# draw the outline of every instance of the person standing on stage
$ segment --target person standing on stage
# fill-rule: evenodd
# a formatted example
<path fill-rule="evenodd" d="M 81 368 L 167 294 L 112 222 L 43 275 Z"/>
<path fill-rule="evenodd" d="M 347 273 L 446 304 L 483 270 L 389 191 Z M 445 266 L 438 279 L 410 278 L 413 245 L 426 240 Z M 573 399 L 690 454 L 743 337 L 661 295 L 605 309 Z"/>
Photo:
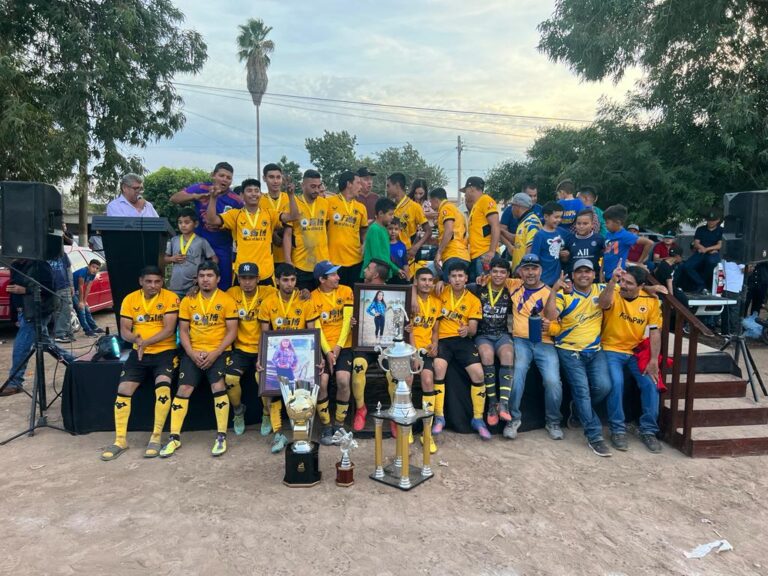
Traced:
<path fill-rule="evenodd" d="M 154 427 L 143 457 L 150 458 L 157 457 L 162 447 L 161 440 L 162 431 L 171 407 L 171 384 L 178 362 L 176 340 L 176 331 L 179 309 L 179 298 L 172 292 L 163 288 L 163 275 L 158 266 L 147 266 L 141 272 L 139 279 L 140 289 L 131 293 L 122 301 L 120 313 L 120 335 L 123 341 L 134 344 L 121 374 L 114 406 L 115 430 L 115 442 L 101 453 L 101 459 L 105 461 L 113 460 L 128 449 L 127 432 L 133 395 L 149 374 L 153 377 L 155 393 Z"/>
<path fill-rule="evenodd" d="M 242 199 L 231 191 L 230 187 L 233 176 L 233 169 L 230 163 L 220 161 L 214 168 L 210 182 L 194 184 L 176 193 L 170 198 L 170 202 L 177 204 L 184 204 L 193 202 L 199 218 L 199 222 L 195 231 L 196 235 L 207 240 L 219 259 L 218 265 L 220 271 L 219 288 L 226 291 L 232 284 L 233 246 L 231 234 L 227 230 L 213 229 L 206 220 L 207 210 L 211 192 L 218 192 L 215 203 L 215 213 L 221 214 L 229 210 L 241 208 L 243 204 Z"/>
<path fill-rule="evenodd" d="M 150 202 L 144 199 L 141 195 L 144 189 L 143 178 L 136 174 L 130 173 L 125 175 L 121 178 L 120 187 L 121 194 L 107 205 L 106 211 L 106 215 L 112 217 L 158 217 L 158 214 Z"/>
<path fill-rule="evenodd" d="M 383 276 L 385 282 L 391 274 L 395 277 L 406 278 L 405 274 L 391 259 L 390 245 L 388 227 L 394 217 L 394 202 L 387 198 L 379 198 L 376 204 L 376 211 L 375 221 L 371 223 L 366 234 L 363 250 L 363 257 L 361 277 L 365 277 L 365 271 L 369 268 L 370 262 L 375 260 L 387 263 L 389 272 Z"/>
<path fill-rule="evenodd" d="M 313 290 L 316 286 L 313 273 L 316 262 L 329 259 L 328 246 L 328 239 L 326 223 L 328 215 L 328 200 L 320 196 L 322 185 L 322 178 L 320 173 L 313 169 L 305 170 L 302 182 L 302 199 L 298 201 L 299 219 L 286 225 L 283 241 L 286 250 L 291 250 L 290 259 L 286 251 L 286 263 L 294 265 L 296 273 L 296 286 L 300 289 Z"/>
<path fill-rule="evenodd" d="M 561 206 L 563 211 L 560 226 L 564 235 L 570 232 L 576 218 L 576 215 L 585 208 L 582 200 L 576 197 L 576 188 L 572 180 L 566 179 L 558 183 L 555 194 L 557 199 L 557 203 Z"/>
<path fill-rule="evenodd" d="M 194 296 L 187 296 L 181 300 L 179 315 L 179 334 L 184 353 L 181 359 L 178 388 L 171 406 L 171 432 L 169 440 L 159 453 L 164 458 L 172 456 L 181 446 L 180 435 L 189 404 L 189 398 L 204 375 L 211 387 L 217 426 L 217 435 L 212 451 L 212 456 L 220 456 L 227 451 L 226 437 L 230 407 L 224 379 L 228 352 L 237 335 L 238 325 L 238 313 L 234 299 L 217 288 L 220 279 L 218 266 L 212 262 L 205 262 L 199 266 L 197 281 L 199 292 Z"/>
<path fill-rule="evenodd" d="M 447 269 L 457 262 L 463 262 L 468 268 L 470 264 L 470 255 L 467 243 L 466 230 L 466 221 L 456 205 L 447 199 L 447 193 L 443 187 L 433 189 L 429 193 L 429 197 L 432 208 L 437 217 L 438 237 L 438 247 L 434 258 L 435 268 L 444 282 L 448 282 Z"/>
<path fill-rule="evenodd" d="M 358 199 L 366 208 L 367 214 L 367 223 L 370 225 L 376 218 L 376 203 L 381 197 L 376 193 L 372 191 L 373 183 L 373 177 L 377 174 L 372 172 L 366 167 L 360 167 L 355 174 L 360 178 L 361 188 Z"/>
<path fill-rule="evenodd" d="M 342 285 L 352 288 L 359 280 L 362 268 L 363 254 L 363 244 L 368 224 L 366 207 L 357 200 L 361 185 L 360 178 L 350 170 L 340 173 L 338 181 L 339 193 L 328 200 L 328 215 L 327 219 L 328 243 L 330 261 L 339 266 L 338 274 Z"/>
<path fill-rule="evenodd" d="M 523 258 L 531 249 L 535 237 L 541 228 L 542 224 L 541 220 L 535 212 L 533 201 L 529 195 L 525 193 L 516 193 L 511 200 L 512 211 L 513 217 L 518 220 L 518 224 L 514 234 L 514 247 L 511 258 L 511 270 L 516 271 Z"/>
<path fill-rule="evenodd" d="M 604 279 L 610 279 L 615 268 L 623 263 L 625 269 L 630 249 L 637 244 L 643 245 L 643 249 L 639 257 L 641 262 L 645 262 L 653 246 L 653 241 L 646 237 L 634 235 L 623 227 L 629 213 L 624 205 L 614 205 L 605 210 L 604 215 L 608 234 L 605 239 L 605 248 L 603 258 L 603 266 L 602 275 Z"/>
<path fill-rule="evenodd" d="M 404 174 L 396 172 L 388 176 L 386 184 L 387 195 L 395 204 L 394 214 L 402 223 L 400 238 L 408 249 L 408 258 L 409 262 L 413 261 L 421 247 L 432 234 L 432 229 L 424 213 L 422 206 L 409 198 L 406 194 L 406 178 Z M 419 238 L 418 233 L 420 227 L 424 234 Z"/>
<path fill-rule="evenodd" d="M 262 332 L 269 330 L 284 330 L 313 329 L 319 315 L 311 299 L 302 300 L 297 284 L 297 270 L 291 264 L 284 263 L 277 265 L 276 272 L 277 290 L 263 301 L 260 307 L 258 317 Z M 282 420 L 281 416 L 282 402 L 277 398 L 273 398 L 269 404 L 271 425 L 274 432 L 273 442 L 271 448 L 272 453 L 278 453 L 285 449 L 288 443 L 288 439 L 282 432 Z M 265 364 L 256 366 L 260 372 L 266 364 L 267 359 L 260 359 Z"/>
<path fill-rule="evenodd" d="M 263 176 L 262 181 L 267 187 L 267 193 L 261 195 L 260 207 L 265 210 L 270 209 L 278 214 L 288 213 L 290 201 L 288 194 L 294 194 L 295 187 L 291 185 L 285 186 L 286 191 L 282 191 L 288 177 L 283 174 L 282 169 L 278 164 L 272 163 L 265 165 L 262 171 Z M 272 251 L 275 264 L 285 262 L 285 256 L 283 246 L 283 237 L 284 229 L 282 223 L 278 228 L 273 231 L 272 244 Z"/>
<path fill-rule="evenodd" d="M 468 241 L 471 261 L 469 271 L 469 279 L 473 282 L 487 269 L 491 261 L 496 255 L 499 244 L 500 234 L 499 214 L 497 204 L 489 195 L 484 193 L 485 181 L 480 177 L 469 177 L 461 190 L 465 195 L 465 201 L 469 214 L 467 221 Z"/>
<path fill-rule="evenodd" d="M 196 235 L 194 231 L 198 223 L 198 214 L 194 209 L 187 207 L 180 211 L 177 221 L 180 234 L 172 238 L 167 242 L 164 260 L 165 264 L 172 264 L 172 269 L 169 289 L 176 294 L 179 298 L 183 298 L 195 284 L 199 265 L 208 260 L 217 262 L 218 258 L 207 240 Z"/>
<path fill-rule="evenodd" d="M 251 262 L 244 262 L 238 266 L 237 274 L 239 285 L 232 287 L 226 292 L 235 302 L 239 318 L 237 336 L 225 372 L 225 383 L 233 414 L 233 428 L 236 435 L 244 434 L 245 427 L 245 414 L 246 406 L 241 402 L 242 394 L 241 377 L 249 368 L 253 368 L 258 383 L 258 373 L 257 367 L 261 332 L 261 324 L 257 318 L 263 301 L 276 292 L 272 285 L 259 285 L 260 272 L 258 264 Z M 271 432 L 269 413 L 265 406 L 262 416 L 261 434 L 265 436 Z"/>
<path fill-rule="evenodd" d="M 343 427 L 349 408 L 351 375 L 353 356 L 352 350 L 351 323 L 353 312 L 353 293 L 351 288 L 340 284 L 339 267 L 328 261 L 322 261 L 315 266 L 314 275 L 319 285 L 311 294 L 311 300 L 319 314 L 318 322 L 321 332 L 321 345 L 325 358 L 325 368 L 320 377 L 320 391 L 317 406 L 317 412 L 321 423 L 320 442 L 324 445 L 331 445 L 334 432 Z M 332 427 L 329 409 L 328 386 L 331 375 L 335 375 L 337 389 L 334 422 Z"/>
<path fill-rule="evenodd" d="M 216 214 L 216 202 L 208 202 L 206 217 L 209 226 L 214 229 L 219 228 L 229 231 L 238 247 L 235 262 L 236 267 L 245 262 L 255 263 L 259 267 L 261 284 L 273 284 L 274 263 L 272 251 L 272 243 L 273 231 L 282 225 L 294 221 L 298 218 L 298 209 L 294 194 L 289 194 L 289 212 L 278 213 L 270 208 L 264 209 L 261 203 L 261 183 L 255 179 L 245 179 L 242 184 L 244 207 Z M 211 199 L 215 199 L 224 192 L 222 190 L 211 191 Z"/>
<path fill-rule="evenodd" d="M 561 259 L 568 257 L 564 252 L 566 237 L 571 233 L 565 231 L 560 225 L 563 212 L 563 208 L 558 202 L 548 202 L 543 207 L 543 226 L 535 236 L 529 253 L 537 255 L 542 267 L 541 280 L 550 287 L 560 277 L 562 269 Z"/>

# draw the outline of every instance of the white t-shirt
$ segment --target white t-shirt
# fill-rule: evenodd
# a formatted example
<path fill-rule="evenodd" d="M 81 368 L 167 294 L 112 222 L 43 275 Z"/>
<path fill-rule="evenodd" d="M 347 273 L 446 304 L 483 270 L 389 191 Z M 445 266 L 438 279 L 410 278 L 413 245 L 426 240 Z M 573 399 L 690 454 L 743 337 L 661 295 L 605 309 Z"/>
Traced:
<path fill-rule="evenodd" d="M 740 293 L 742 289 L 744 281 L 744 265 L 733 262 L 723 260 L 724 276 L 725 283 L 724 290 L 734 293 Z"/>

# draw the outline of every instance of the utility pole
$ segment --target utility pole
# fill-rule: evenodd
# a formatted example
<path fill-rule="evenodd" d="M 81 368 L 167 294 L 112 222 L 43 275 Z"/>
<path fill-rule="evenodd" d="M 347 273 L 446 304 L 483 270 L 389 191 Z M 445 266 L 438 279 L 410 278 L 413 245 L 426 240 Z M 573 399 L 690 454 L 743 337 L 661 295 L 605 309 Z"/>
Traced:
<path fill-rule="evenodd" d="M 457 200 L 457 204 L 460 204 L 461 200 L 461 195 L 460 190 L 462 182 L 461 155 L 462 157 L 463 145 L 462 140 L 460 134 L 457 138 L 457 175 L 458 181 Z"/>

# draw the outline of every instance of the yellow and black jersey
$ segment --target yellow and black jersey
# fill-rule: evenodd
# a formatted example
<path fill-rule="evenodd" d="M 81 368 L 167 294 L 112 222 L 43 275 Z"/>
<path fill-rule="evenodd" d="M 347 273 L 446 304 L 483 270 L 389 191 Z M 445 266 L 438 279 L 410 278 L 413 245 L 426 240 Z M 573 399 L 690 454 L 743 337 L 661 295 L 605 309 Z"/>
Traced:
<path fill-rule="evenodd" d="M 258 354 L 261 334 L 261 324 L 258 319 L 258 313 L 263 302 L 277 290 L 271 285 L 257 286 L 255 294 L 250 297 L 246 296 L 239 285 L 232 287 L 226 292 L 235 302 L 239 320 L 237 337 L 234 346 L 237 349 L 254 354 Z"/>
<path fill-rule="evenodd" d="M 121 303 L 120 317 L 132 320 L 132 332 L 145 340 L 157 334 L 163 329 L 165 314 L 179 314 L 179 297 L 169 290 L 163 289 L 152 298 L 146 299 L 141 289 L 127 295 Z M 168 338 L 150 345 L 143 350 L 147 354 L 153 354 L 177 348 L 175 334 L 171 334 Z"/>
<path fill-rule="evenodd" d="M 348 348 L 352 346 L 351 331 L 346 337 L 344 342 L 339 341 L 342 332 L 344 308 L 353 306 L 353 293 L 350 287 L 342 285 L 330 292 L 323 292 L 318 288 L 311 293 L 311 301 L 314 305 L 320 320 L 320 328 L 326 340 L 331 348 L 338 344 L 341 348 Z"/>
<path fill-rule="evenodd" d="M 468 218 L 468 234 L 470 254 L 472 260 L 486 253 L 490 250 L 491 240 L 491 228 L 487 218 L 494 214 L 498 214 L 498 208 L 496 202 L 488 194 L 482 194 L 474 205 L 470 211 Z"/>
<path fill-rule="evenodd" d="M 269 323 L 271 330 L 282 330 L 305 329 L 308 322 L 313 322 L 318 319 L 319 315 L 311 299 L 307 300 L 300 300 L 300 290 L 295 290 L 288 300 L 284 300 L 278 290 L 264 300 L 259 311 L 258 318 L 260 322 Z"/>
<path fill-rule="evenodd" d="M 226 320 L 238 320 L 238 314 L 235 302 L 228 294 L 217 289 L 209 298 L 204 298 L 201 292 L 194 296 L 185 296 L 180 303 L 179 320 L 190 322 L 190 341 L 194 349 L 209 352 L 215 350 L 226 336 Z"/>
<path fill-rule="evenodd" d="M 440 296 L 441 308 L 441 318 L 438 331 L 439 339 L 454 337 L 459 336 L 459 328 L 463 325 L 468 325 L 470 320 L 475 320 L 480 321 L 482 318 L 482 307 L 479 299 L 468 290 L 466 288 L 458 298 L 454 296 L 452 288 L 446 287 L 442 292 Z"/>
<path fill-rule="evenodd" d="M 603 350 L 631 354 L 641 341 L 645 339 L 650 329 L 662 329 L 662 317 L 660 304 L 658 298 L 641 291 L 638 297 L 632 300 L 626 300 L 620 295 L 617 285 L 612 306 L 603 312 L 602 335 Z"/>
<path fill-rule="evenodd" d="M 432 338 L 432 334 L 435 323 L 442 318 L 442 302 L 436 295 L 430 294 L 425 300 L 418 296 L 415 298 L 416 302 L 411 315 L 412 323 L 413 345 L 419 349 L 426 348 L 431 344 Z"/>

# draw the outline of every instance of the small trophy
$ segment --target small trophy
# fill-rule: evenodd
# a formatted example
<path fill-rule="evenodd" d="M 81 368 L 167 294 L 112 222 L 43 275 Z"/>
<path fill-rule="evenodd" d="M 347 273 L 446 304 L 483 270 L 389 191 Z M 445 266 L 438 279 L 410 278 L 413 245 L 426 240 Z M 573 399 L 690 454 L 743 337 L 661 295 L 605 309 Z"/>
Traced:
<path fill-rule="evenodd" d="M 293 430 L 293 439 L 285 453 L 285 475 L 283 481 L 288 487 L 308 487 L 316 485 L 321 479 L 318 458 L 318 443 L 310 441 L 313 418 L 315 414 L 319 386 L 306 381 L 298 380 L 293 382 L 284 377 L 279 377 L 280 387 L 287 413 L 290 419 Z"/>
<path fill-rule="evenodd" d="M 334 435 L 332 439 L 333 443 L 340 446 L 342 456 L 341 461 L 336 463 L 337 476 L 336 481 L 337 486 L 346 487 L 352 486 L 354 483 L 353 472 L 354 474 L 354 465 L 351 461 L 349 456 L 350 450 L 358 448 L 358 443 L 353 437 L 352 431 L 347 432 L 342 427 Z"/>

